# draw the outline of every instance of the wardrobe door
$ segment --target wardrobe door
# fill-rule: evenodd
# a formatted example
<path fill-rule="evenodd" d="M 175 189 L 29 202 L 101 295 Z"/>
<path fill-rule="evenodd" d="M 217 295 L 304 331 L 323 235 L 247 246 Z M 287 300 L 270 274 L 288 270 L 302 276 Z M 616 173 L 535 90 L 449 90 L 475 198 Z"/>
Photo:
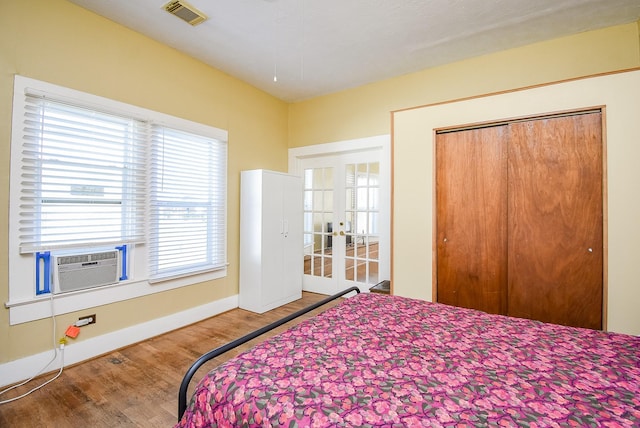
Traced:
<path fill-rule="evenodd" d="M 505 195 L 507 190 L 506 125 L 486 128 L 467 130 L 438 134 L 436 138 L 436 224 L 437 290 L 437 302 L 481 310 L 492 313 L 506 313 L 506 289 L 507 257 L 506 252 L 507 208 Z"/>
<path fill-rule="evenodd" d="M 597 329 L 602 329 L 603 276 L 602 121 L 600 112 L 550 118 L 510 124 L 509 161 L 508 207 L 509 213 L 508 255 L 508 315 L 567 325 Z"/>

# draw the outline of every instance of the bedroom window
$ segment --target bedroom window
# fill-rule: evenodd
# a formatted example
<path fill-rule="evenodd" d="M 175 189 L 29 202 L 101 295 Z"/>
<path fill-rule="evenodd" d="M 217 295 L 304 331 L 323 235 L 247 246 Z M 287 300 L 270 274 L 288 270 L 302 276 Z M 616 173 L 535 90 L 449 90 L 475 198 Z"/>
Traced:
<path fill-rule="evenodd" d="M 151 157 L 150 220 L 150 276 L 151 280 L 179 275 L 188 272 L 194 272 L 224 267 L 226 261 L 224 239 L 216 239 L 225 235 L 226 166 L 226 144 L 218 140 L 161 126 L 153 126 Z"/>
<path fill-rule="evenodd" d="M 134 119 L 102 112 L 28 93 L 25 97 L 24 130 L 22 149 L 22 174 L 20 188 L 20 253 L 28 253 L 73 247 L 94 246 L 142 241 L 144 236 L 144 194 L 145 174 L 144 137 L 145 123 Z"/>
<path fill-rule="evenodd" d="M 54 299 L 65 302 L 58 313 L 70 312 L 223 277 L 226 273 L 226 241 L 227 131 L 21 76 L 15 76 L 11 150 L 9 225 L 9 292 L 10 324 L 47 317 L 51 309 L 43 298 L 55 294 Z M 53 262 L 54 255 L 100 251 L 119 249 L 119 281 L 102 286 L 85 287 L 81 284 L 71 292 L 56 287 Z"/>

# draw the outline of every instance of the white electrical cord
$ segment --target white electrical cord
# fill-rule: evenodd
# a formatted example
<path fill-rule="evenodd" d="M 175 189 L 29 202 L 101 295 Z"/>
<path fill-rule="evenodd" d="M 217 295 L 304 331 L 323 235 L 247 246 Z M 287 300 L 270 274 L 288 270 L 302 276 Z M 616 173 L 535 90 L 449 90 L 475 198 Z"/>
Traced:
<path fill-rule="evenodd" d="M 53 293 L 51 293 L 50 298 L 51 310 L 53 325 L 53 344 L 54 356 L 41 370 L 30 378 L 20 383 L 0 391 L 0 395 L 2 395 L 9 391 L 26 384 L 42 373 L 56 360 L 58 353 L 58 347 L 56 343 L 56 321 L 53 302 Z M 0 405 L 15 401 L 22 398 L 43 387 L 58 378 L 62 373 L 64 366 L 64 344 L 61 342 L 60 347 L 61 359 L 60 368 L 57 374 L 52 378 L 42 384 L 35 387 L 29 391 L 19 396 L 9 399 L 0 401 Z"/>

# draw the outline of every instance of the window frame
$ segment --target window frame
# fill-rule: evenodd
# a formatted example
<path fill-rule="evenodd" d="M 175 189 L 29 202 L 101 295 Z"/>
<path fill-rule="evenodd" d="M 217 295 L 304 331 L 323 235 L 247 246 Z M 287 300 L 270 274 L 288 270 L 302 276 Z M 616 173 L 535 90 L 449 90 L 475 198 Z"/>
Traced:
<path fill-rule="evenodd" d="M 20 198 L 21 190 L 20 179 L 22 167 L 23 116 L 25 107 L 25 91 L 47 94 L 55 99 L 104 111 L 109 111 L 143 120 L 153 124 L 183 131 L 215 139 L 228 145 L 228 132 L 221 129 L 72 89 L 18 75 L 15 75 L 11 140 L 9 224 L 9 300 L 4 304 L 9 310 L 9 321 L 12 325 L 126 300 L 225 277 L 227 273 L 228 261 L 219 269 L 190 274 L 153 283 L 149 280 L 147 233 L 143 244 L 130 245 L 128 262 L 129 278 L 116 284 L 60 294 L 36 294 L 35 280 L 36 272 L 35 254 L 20 254 L 20 235 L 18 225 L 20 214 Z M 228 259 L 227 246 L 227 229 L 228 191 L 227 178 L 228 146 L 225 152 L 225 183 L 223 240 L 224 258 Z M 146 151 L 151 153 L 150 137 L 147 142 Z M 149 197 L 149 184 L 147 179 L 145 194 Z M 144 215 L 149 220 L 148 207 Z M 56 305 L 51 305 L 52 298 Z"/>
<path fill-rule="evenodd" d="M 25 109 L 22 116 L 23 120 L 20 159 L 23 174 L 20 187 L 22 205 L 20 211 L 21 254 L 69 248 L 89 248 L 106 245 L 122 245 L 135 242 L 144 242 L 145 220 L 144 200 L 146 187 L 147 151 L 146 143 L 148 122 L 119 112 L 105 111 L 60 99 L 50 95 L 28 89 L 24 95 Z"/>
<path fill-rule="evenodd" d="M 162 235 L 149 230 L 147 244 L 149 251 L 150 282 L 156 282 L 184 275 L 185 270 L 192 272 L 203 270 L 219 269 L 226 261 L 226 240 L 224 248 L 215 238 L 216 232 L 226 233 L 226 216 L 224 232 L 213 221 L 219 211 L 226 212 L 226 187 L 227 151 L 226 142 L 162 125 L 152 124 L 151 129 L 150 169 L 149 174 L 150 184 L 147 189 L 149 193 L 148 223 L 153 227 L 165 229 L 165 240 L 175 242 L 171 237 L 178 233 L 182 236 L 191 234 L 193 237 L 194 227 L 193 223 L 182 224 L 179 232 L 174 226 L 162 225 L 162 210 L 168 208 L 203 208 L 205 212 L 206 234 L 208 238 L 204 246 L 204 261 L 200 239 L 191 238 L 182 244 L 194 247 L 196 255 L 200 249 L 201 261 L 190 260 L 186 268 L 170 254 L 174 252 L 167 243 L 162 244 Z M 163 190 L 161 185 L 161 172 L 166 166 L 167 174 L 162 181 L 168 188 Z M 186 164 L 184 151 L 191 152 L 192 156 Z M 173 148 L 165 150 L 165 142 L 176 144 Z M 198 202 L 184 199 L 189 193 L 191 198 L 200 198 Z M 177 175 L 182 176 L 183 181 L 178 183 L 174 180 Z M 160 259 L 171 259 L 172 263 L 163 263 Z M 222 168 L 222 175 L 216 174 L 216 168 Z M 198 176 L 198 172 L 207 173 L 206 177 Z M 181 172 L 182 167 L 190 168 L 187 172 Z M 166 266 L 177 263 L 179 267 Z M 188 140 L 190 147 L 183 147 Z M 203 149 L 199 153 L 195 148 Z M 223 157 L 222 163 L 217 159 Z M 219 192 L 223 192 L 221 199 Z"/>

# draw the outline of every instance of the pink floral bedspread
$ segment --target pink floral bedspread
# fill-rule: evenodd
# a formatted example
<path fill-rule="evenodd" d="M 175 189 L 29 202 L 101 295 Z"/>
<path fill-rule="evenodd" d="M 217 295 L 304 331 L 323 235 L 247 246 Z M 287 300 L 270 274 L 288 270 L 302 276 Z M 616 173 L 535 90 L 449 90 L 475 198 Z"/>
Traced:
<path fill-rule="evenodd" d="M 352 426 L 533 426 L 640 426 L 640 337 L 573 328 L 488 314 L 482 312 L 393 296 L 365 293 L 349 299 L 234 358 L 208 374 L 199 384 L 178 427 L 278 426 L 299 427 Z"/>

